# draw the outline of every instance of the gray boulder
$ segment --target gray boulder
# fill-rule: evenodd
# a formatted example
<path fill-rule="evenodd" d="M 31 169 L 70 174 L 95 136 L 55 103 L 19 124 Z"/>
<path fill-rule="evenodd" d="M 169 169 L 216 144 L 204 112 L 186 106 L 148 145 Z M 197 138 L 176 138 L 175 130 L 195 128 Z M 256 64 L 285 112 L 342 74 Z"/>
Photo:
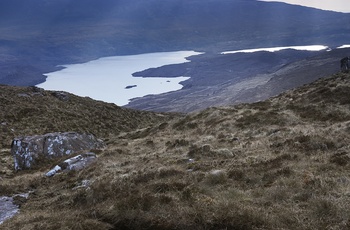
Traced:
<path fill-rule="evenodd" d="M 11 197 L 1 196 L 0 199 L 0 225 L 7 219 L 8 219 L 14 216 L 19 210 L 18 206 L 13 203 L 13 198 Z"/>
<path fill-rule="evenodd" d="M 23 194 L 19 194 L 12 196 L 14 197 L 0 196 L 0 225 L 6 220 L 11 218 L 17 214 L 21 205 L 26 202 L 29 196 L 29 193 L 25 193 Z"/>
<path fill-rule="evenodd" d="M 39 161 L 42 160 L 63 157 L 81 151 L 93 149 L 98 149 L 104 147 L 103 141 L 96 139 L 92 134 L 81 134 L 73 132 L 67 132 L 65 133 L 51 133 L 43 135 L 31 136 L 15 138 L 12 143 L 11 152 L 14 158 L 14 167 L 16 171 L 18 170 L 29 169 Z"/>
<path fill-rule="evenodd" d="M 62 101 L 67 101 L 69 100 L 69 96 L 68 93 L 61 91 L 55 91 L 50 94 Z"/>
<path fill-rule="evenodd" d="M 50 177 L 56 174 L 61 172 L 65 172 L 73 170 L 78 171 L 76 170 L 80 170 L 86 167 L 92 163 L 97 159 L 95 153 L 89 152 L 87 153 L 81 154 L 74 157 L 70 158 L 59 164 L 55 166 L 55 167 L 45 174 L 46 176 Z"/>

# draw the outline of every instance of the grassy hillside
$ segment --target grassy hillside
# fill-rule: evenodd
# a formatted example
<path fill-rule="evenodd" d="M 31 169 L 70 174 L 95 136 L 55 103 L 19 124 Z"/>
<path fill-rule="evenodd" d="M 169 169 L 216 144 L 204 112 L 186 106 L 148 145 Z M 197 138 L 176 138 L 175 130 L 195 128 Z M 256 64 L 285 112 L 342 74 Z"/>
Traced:
<path fill-rule="evenodd" d="M 125 109 L 112 104 L 93 100 L 87 97 L 83 98 L 64 92 L 50 91 L 46 91 L 36 87 L 20 87 L 0 86 L 0 118 L 1 126 L 0 147 L 8 146 L 11 139 L 16 136 L 25 135 L 41 134 L 46 132 L 75 131 L 92 133 L 99 137 L 106 137 L 117 134 L 124 131 L 128 131 L 147 126 L 164 119 L 166 115 L 148 112 L 137 111 L 129 109 Z"/>
<path fill-rule="evenodd" d="M 52 91 L 45 91 L 36 87 L 16 87 L 0 85 L 0 149 L 4 149 L 0 153 L 0 172 L 9 173 L 7 168 L 13 165 L 8 153 L 13 137 L 29 135 L 38 135 L 53 132 L 65 132 L 70 131 L 92 133 L 97 137 L 106 140 L 111 136 L 115 136 L 122 132 L 130 131 L 139 128 L 147 127 L 151 125 L 167 119 L 175 115 L 145 112 L 122 108 L 112 104 L 93 100 L 87 97 L 79 97 L 69 93 Z"/>
<path fill-rule="evenodd" d="M 350 227 L 350 177 L 349 133 L 350 127 L 350 74 L 337 74 L 262 102 L 210 109 L 150 125 L 153 117 L 149 114 L 148 127 L 127 129 L 117 133 L 108 133 L 107 148 L 98 153 L 99 159 L 96 164 L 79 172 L 57 175 L 49 179 L 42 175 L 53 165 L 43 166 L 42 170 L 26 172 L 1 178 L 0 193 L 4 195 L 33 191 L 17 216 L 0 225 L 0 229 L 269 229 L 346 229 Z M 66 121 L 57 120 L 56 126 L 64 125 Z M 88 187 L 81 186 L 86 179 L 90 182 Z M 26 123 L 22 122 L 20 127 L 27 131 Z M 47 119 L 57 115 L 47 112 Z M 113 120 L 103 119 L 111 125 Z M 124 122 L 133 122 L 128 117 Z M 29 119 L 25 114 L 21 119 Z M 10 116 L 5 111 L 4 116 Z M 17 124 L 15 119 L 11 124 Z"/>

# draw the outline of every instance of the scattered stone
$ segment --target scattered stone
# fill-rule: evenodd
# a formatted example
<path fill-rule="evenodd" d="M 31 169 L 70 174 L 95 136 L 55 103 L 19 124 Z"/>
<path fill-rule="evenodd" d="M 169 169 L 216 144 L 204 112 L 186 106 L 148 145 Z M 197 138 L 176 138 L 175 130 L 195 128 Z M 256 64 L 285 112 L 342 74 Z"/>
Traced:
<path fill-rule="evenodd" d="M 69 99 L 69 97 L 68 93 L 61 91 L 55 91 L 51 93 L 51 95 L 57 98 L 62 101 L 68 101 Z"/>
<path fill-rule="evenodd" d="M 31 96 L 45 96 L 43 94 L 39 92 L 34 92 L 36 93 L 31 93 Z"/>
<path fill-rule="evenodd" d="M 6 220 L 13 217 L 15 215 L 16 215 L 19 210 L 19 209 L 27 200 L 29 196 L 30 192 L 28 193 L 19 194 L 12 196 L 14 197 L 1 196 L 0 199 L 0 225 Z"/>
<path fill-rule="evenodd" d="M 14 216 L 19 210 L 18 206 L 13 203 L 13 198 L 11 197 L 3 196 L 1 197 L 0 198 L 0 224 L 1 224 L 6 220 Z"/>
<path fill-rule="evenodd" d="M 80 184 L 72 189 L 73 190 L 75 190 L 83 188 L 87 189 L 90 188 L 91 182 L 90 180 L 82 180 Z"/>
<path fill-rule="evenodd" d="M 81 154 L 66 160 L 58 165 L 55 166 L 55 167 L 45 174 L 48 177 L 54 176 L 56 174 L 62 172 L 73 171 L 71 170 L 77 171 L 82 169 L 88 166 L 92 163 L 97 159 L 96 154 L 91 152 L 86 153 L 82 154 Z"/>
<path fill-rule="evenodd" d="M 50 177 L 62 171 L 62 168 L 60 166 L 56 165 L 55 167 L 45 174 L 47 177 Z"/>
<path fill-rule="evenodd" d="M 36 86 L 29 86 L 28 89 L 30 90 L 35 94 L 36 93 L 40 93 L 42 96 L 42 94 L 44 91 L 44 89 L 42 88 L 40 88 Z"/>
<path fill-rule="evenodd" d="M 43 135 L 22 137 L 14 139 L 11 146 L 11 152 L 14 158 L 14 167 L 16 171 L 25 169 L 29 169 L 39 161 L 42 160 L 62 157 L 65 156 L 70 155 L 78 151 L 81 151 L 93 149 L 98 149 L 104 147 L 103 141 L 96 139 L 92 134 L 82 134 L 71 132 L 65 133 L 51 133 Z"/>

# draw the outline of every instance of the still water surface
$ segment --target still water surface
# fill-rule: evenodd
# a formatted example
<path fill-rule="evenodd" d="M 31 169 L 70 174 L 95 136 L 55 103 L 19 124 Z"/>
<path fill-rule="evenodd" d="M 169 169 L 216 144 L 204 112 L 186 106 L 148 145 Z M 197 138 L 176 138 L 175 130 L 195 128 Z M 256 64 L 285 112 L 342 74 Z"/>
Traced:
<path fill-rule="evenodd" d="M 159 94 L 178 90 L 182 88 L 181 82 L 190 78 L 183 75 L 175 78 L 153 77 L 144 78 L 142 77 L 133 77 L 132 74 L 149 68 L 159 67 L 164 65 L 184 63 L 189 61 L 185 58 L 202 53 L 191 51 L 178 51 L 176 52 L 167 52 L 151 53 L 136 55 L 106 57 L 80 64 L 63 65 L 64 69 L 55 72 L 44 74 L 48 77 L 45 82 L 37 86 L 49 90 L 66 91 L 81 96 L 88 96 L 94 99 L 112 103 L 122 106 L 128 104 L 130 99 L 151 94 Z M 276 47 L 252 49 L 228 51 L 222 52 L 221 54 L 247 53 L 263 51 L 276 52 L 286 49 L 304 50 L 313 51 L 330 50 L 329 47 L 322 45 L 312 45 L 308 46 L 298 46 Z M 346 48 L 350 45 L 345 45 L 337 48 Z"/>
<path fill-rule="evenodd" d="M 189 77 L 181 76 L 174 78 L 150 77 L 146 78 L 140 77 L 133 77 L 132 73 L 150 68 L 159 67 L 164 65 L 188 62 L 186 57 L 201 54 L 193 51 L 179 51 L 175 52 L 164 52 L 135 55 L 106 57 L 80 64 L 63 65 L 64 69 L 55 72 L 44 74 L 48 77 L 45 82 L 36 86 L 49 90 L 66 91 L 81 96 L 88 96 L 94 99 L 112 103 L 122 106 L 128 104 L 129 100 L 133 98 L 140 97 L 151 94 L 160 94 L 181 89 L 182 85 L 178 83 L 189 79 Z"/>

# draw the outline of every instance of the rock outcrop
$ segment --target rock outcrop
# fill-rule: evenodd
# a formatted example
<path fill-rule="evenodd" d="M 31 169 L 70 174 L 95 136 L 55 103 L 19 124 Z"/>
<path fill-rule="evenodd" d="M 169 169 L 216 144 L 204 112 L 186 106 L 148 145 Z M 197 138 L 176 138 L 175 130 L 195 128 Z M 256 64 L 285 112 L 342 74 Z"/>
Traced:
<path fill-rule="evenodd" d="M 17 194 L 11 197 L 5 196 L 0 196 L 0 225 L 6 220 L 11 218 L 17 214 L 22 204 L 26 203 L 29 196 L 31 192 L 27 192 L 29 193 Z"/>
<path fill-rule="evenodd" d="M 102 148 L 104 145 L 102 141 L 97 139 L 91 134 L 81 134 L 73 132 L 68 132 L 64 133 L 51 133 L 43 135 L 22 137 L 16 138 L 12 141 L 11 152 L 14 158 L 14 167 L 16 171 L 26 169 L 30 169 L 34 165 L 40 160 L 50 159 L 57 158 L 65 156 L 70 155 L 79 151 Z"/>
<path fill-rule="evenodd" d="M 2 196 L 1 198 L 0 196 L 0 225 L 7 219 L 8 219 L 14 216 L 18 211 L 18 206 L 13 203 L 13 198 L 11 197 Z"/>
<path fill-rule="evenodd" d="M 46 176 L 50 177 L 56 174 L 56 173 L 69 171 L 74 170 L 80 170 L 84 168 L 92 163 L 97 159 L 95 154 L 91 152 L 86 153 L 82 154 L 81 154 L 74 157 L 70 158 L 59 164 L 55 166 L 55 167 L 45 174 Z"/>

